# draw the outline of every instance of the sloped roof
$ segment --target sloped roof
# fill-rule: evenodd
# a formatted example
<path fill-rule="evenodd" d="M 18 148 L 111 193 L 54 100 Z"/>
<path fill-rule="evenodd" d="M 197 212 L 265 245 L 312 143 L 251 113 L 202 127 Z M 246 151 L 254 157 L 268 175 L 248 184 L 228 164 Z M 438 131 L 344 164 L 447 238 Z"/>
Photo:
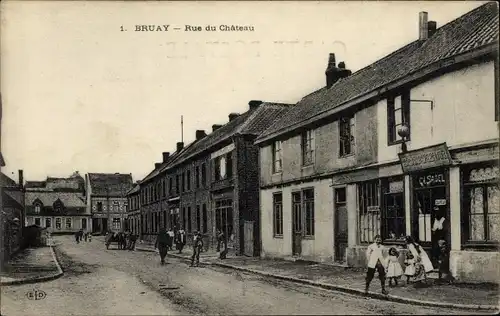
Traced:
<path fill-rule="evenodd" d="M 17 186 L 17 183 L 12 179 L 6 175 L 2 172 L 0 172 L 0 186 L 3 187 L 10 187 Z"/>
<path fill-rule="evenodd" d="M 65 207 L 86 207 L 84 197 L 81 193 L 73 192 L 62 192 L 40 191 L 27 191 L 25 194 L 25 205 L 28 206 L 33 205 L 37 198 L 45 206 L 52 206 L 59 198 Z"/>
<path fill-rule="evenodd" d="M 484 47 L 498 42 L 498 10 L 496 2 L 490 2 L 479 7 L 437 29 L 434 35 L 423 42 L 418 39 L 370 65 L 337 82 L 329 89 L 324 87 L 306 96 L 280 120 L 266 130 L 258 137 L 257 142 L 273 137 L 292 129 L 300 127 L 302 122 L 313 119 L 317 116 L 355 99 L 361 97 L 386 85 L 406 77 L 413 73 L 446 59 Z"/>
<path fill-rule="evenodd" d="M 193 144 L 190 148 L 180 155 L 176 161 L 166 167 L 171 168 L 184 162 L 205 151 L 210 149 L 220 143 L 229 139 L 236 134 L 249 135 L 258 135 L 286 113 L 292 106 L 288 104 L 274 103 L 264 102 L 257 107 L 249 110 L 224 125 Z"/>
<path fill-rule="evenodd" d="M 46 181 L 26 181 L 25 186 L 25 188 L 45 188 L 46 186 Z"/>
<path fill-rule="evenodd" d="M 88 177 L 93 195 L 98 195 L 117 196 L 124 197 L 127 192 L 132 188 L 133 182 L 131 174 L 107 173 L 89 173 Z"/>
<path fill-rule="evenodd" d="M 128 195 L 136 193 L 140 191 L 140 184 L 137 184 L 133 186 L 132 189 L 127 192 L 126 195 Z"/>

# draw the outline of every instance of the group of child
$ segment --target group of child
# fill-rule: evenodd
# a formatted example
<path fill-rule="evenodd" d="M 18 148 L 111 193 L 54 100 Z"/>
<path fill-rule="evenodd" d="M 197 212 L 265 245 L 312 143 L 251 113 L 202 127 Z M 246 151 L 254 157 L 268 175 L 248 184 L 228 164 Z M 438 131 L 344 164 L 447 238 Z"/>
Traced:
<path fill-rule="evenodd" d="M 369 285 L 374 276 L 375 271 L 379 271 L 378 272 L 382 287 L 382 294 L 388 294 L 385 290 L 385 279 L 388 279 L 389 286 L 398 285 L 398 281 L 403 275 L 406 276 L 406 283 L 409 284 L 413 278 L 416 282 L 421 281 L 421 277 L 425 278 L 426 273 L 433 269 L 426 266 L 433 266 L 429 261 L 429 264 L 423 263 L 421 258 L 416 258 L 411 251 L 407 251 L 404 262 L 404 270 L 400 263 L 399 257 L 399 253 L 396 248 L 392 247 L 388 250 L 388 259 L 383 258 L 382 251 L 381 240 L 380 236 L 376 236 L 374 243 L 369 246 L 367 250 L 368 268 L 366 279 L 366 286 L 365 291 L 368 291 Z M 449 278 L 449 253 L 447 245 L 444 240 L 439 240 L 438 244 L 439 250 L 439 254 L 437 260 L 439 267 L 439 280 L 442 280 L 443 275 Z"/>

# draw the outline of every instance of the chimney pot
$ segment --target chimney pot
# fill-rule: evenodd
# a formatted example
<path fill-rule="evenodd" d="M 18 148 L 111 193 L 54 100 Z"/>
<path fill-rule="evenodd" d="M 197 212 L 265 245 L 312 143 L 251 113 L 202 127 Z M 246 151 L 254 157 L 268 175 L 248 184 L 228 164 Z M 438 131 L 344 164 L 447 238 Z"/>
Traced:
<path fill-rule="evenodd" d="M 329 58 L 328 64 L 327 68 L 325 72 L 326 78 L 326 84 L 327 88 L 330 88 L 334 83 L 343 78 L 347 77 L 351 75 L 351 71 L 347 69 L 345 69 L 345 62 L 340 62 L 338 66 L 339 67 L 335 66 L 335 55 L 332 53 L 330 53 Z"/>
<path fill-rule="evenodd" d="M 219 124 L 215 124 L 213 125 L 212 126 L 212 132 L 213 132 L 222 127 L 223 126 Z"/>
<path fill-rule="evenodd" d="M 162 154 L 163 162 L 166 162 L 168 160 L 170 153 L 168 152 L 163 152 Z"/>
<path fill-rule="evenodd" d="M 182 142 L 177 142 L 176 148 L 178 152 L 179 151 L 182 150 L 184 147 L 184 143 Z"/>
<path fill-rule="evenodd" d="M 233 121 L 235 119 L 239 116 L 239 113 L 231 113 L 227 116 L 229 117 L 229 121 Z"/>
<path fill-rule="evenodd" d="M 436 21 L 429 21 L 428 24 L 428 38 L 432 37 L 435 33 L 437 29 L 437 25 Z"/>
<path fill-rule="evenodd" d="M 250 110 L 258 108 L 263 102 L 264 101 L 256 100 L 253 100 L 249 101 L 249 108 Z"/>
<path fill-rule="evenodd" d="M 199 140 L 206 136 L 205 130 L 196 130 L 196 140 Z"/>
<path fill-rule="evenodd" d="M 428 37 L 428 13 L 424 11 L 419 13 L 419 40 L 426 40 Z"/>

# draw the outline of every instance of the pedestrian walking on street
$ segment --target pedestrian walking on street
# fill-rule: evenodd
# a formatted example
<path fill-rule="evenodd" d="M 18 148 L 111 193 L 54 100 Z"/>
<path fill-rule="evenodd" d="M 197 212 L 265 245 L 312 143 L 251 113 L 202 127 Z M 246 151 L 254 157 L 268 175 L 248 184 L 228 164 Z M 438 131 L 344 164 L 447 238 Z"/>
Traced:
<path fill-rule="evenodd" d="M 84 236 L 85 242 L 87 242 L 88 238 L 88 233 L 86 232 L 85 231 Z"/>
<path fill-rule="evenodd" d="M 368 246 L 366 253 L 368 263 L 367 268 L 366 280 L 365 289 L 365 294 L 367 294 L 369 289 L 370 284 L 373 278 L 376 270 L 377 270 L 380 281 L 382 289 L 382 294 L 388 294 L 385 288 L 385 283 L 387 264 L 387 260 L 384 258 L 383 253 L 384 247 L 381 243 L 381 239 L 380 235 L 376 235 L 373 243 Z"/>
<path fill-rule="evenodd" d="M 132 251 L 135 250 L 135 246 L 137 239 L 138 236 L 134 234 L 131 234 L 130 236 L 130 240 L 129 247 L 128 249 Z"/>
<path fill-rule="evenodd" d="M 75 239 L 77 244 L 79 244 L 79 240 L 80 242 L 79 237 L 79 231 L 78 231 L 76 232 L 75 233 Z"/>
<path fill-rule="evenodd" d="M 169 237 L 168 246 L 168 250 L 173 250 L 173 245 L 175 237 L 175 236 L 174 232 L 172 228 L 171 227 L 167 233 Z"/>
<path fill-rule="evenodd" d="M 199 260 L 200 254 L 202 250 L 203 246 L 203 242 L 202 237 L 199 231 L 198 230 L 195 234 L 193 244 L 193 254 L 191 258 L 191 267 L 193 267 L 196 260 L 196 266 L 200 265 L 199 264 Z"/>
<path fill-rule="evenodd" d="M 162 266 L 164 263 L 165 265 L 165 258 L 167 254 L 168 250 L 168 241 L 169 237 L 167 233 L 166 227 L 162 227 L 162 228 L 159 233 L 156 241 L 155 246 L 159 251 Z"/>
<path fill-rule="evenodd" d="M 88 236 L 88 240 L 90 243 L 92 239 L 92 235 L 89 231 Z"/>
<path fill-rule="evenodd" d="M 179 254 L 183 252 L 182 251 L 186 243 L 186 235 L 185 231 L 181 228 L 181 229 L 177 231 L 176 239 L 175 244 L 176 242 L 176 247 L 178 251 Z"/>

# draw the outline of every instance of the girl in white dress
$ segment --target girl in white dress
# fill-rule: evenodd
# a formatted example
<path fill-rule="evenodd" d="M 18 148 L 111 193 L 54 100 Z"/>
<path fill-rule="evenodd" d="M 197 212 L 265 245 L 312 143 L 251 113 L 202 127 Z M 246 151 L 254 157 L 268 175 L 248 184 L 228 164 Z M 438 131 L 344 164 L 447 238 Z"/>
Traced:
<path fill-rule="evenodd" d="M 403 272 L 401 265 L 399 262 L 398 258 L 399 254 L 396 249 L 393 247 L 389 249 L 389 255 L 387 271 L 387 276 L 389 280 L 389 286 L 392 286 L 392 282 L 393 280 L 396 286 L 398 285 L 398 279 L 402 276 Z"/>
<path fill-rule="evenodd" d="M 415 259 L 413 255 L 409 250 L 406 255 L 405 264 L 406 266 L 404 274 L 406 275 L 407 279 L 407 284 L 411 283 L 410 282 L 410 278 L 415 276 Z"/>

